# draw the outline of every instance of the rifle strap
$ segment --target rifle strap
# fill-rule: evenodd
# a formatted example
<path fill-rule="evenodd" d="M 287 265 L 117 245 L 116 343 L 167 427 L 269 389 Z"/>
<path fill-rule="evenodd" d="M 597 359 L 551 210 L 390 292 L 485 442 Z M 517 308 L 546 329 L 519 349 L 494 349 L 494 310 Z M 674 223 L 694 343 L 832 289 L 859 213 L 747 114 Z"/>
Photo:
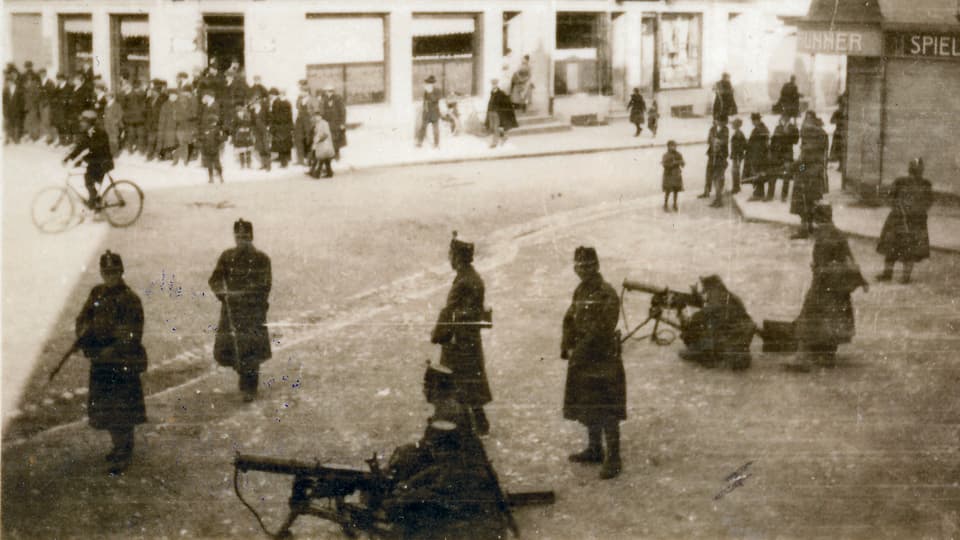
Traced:
<path fill-rule="evenodd" d="M 263 522 L 261 517 L 257 512 L 243 497 L 239 489 L 239 469 L 234 468 L 234 487 L 235 493 L 240 501 L 254 516 L 263 532 L 271 538 L 281 538 L 282 529 L 276 533 L 272 533 L 268 530 Z M 291 514 L 286 521 L 286 526 L 289 526 L 295 516 L 291 510 Z"/>

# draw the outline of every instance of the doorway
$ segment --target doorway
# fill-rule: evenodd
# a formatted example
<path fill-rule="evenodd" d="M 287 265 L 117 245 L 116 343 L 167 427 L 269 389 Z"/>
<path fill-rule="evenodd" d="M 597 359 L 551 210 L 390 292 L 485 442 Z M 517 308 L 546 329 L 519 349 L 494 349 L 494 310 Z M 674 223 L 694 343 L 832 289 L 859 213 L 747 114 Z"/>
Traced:
<path fill-rule="evenodd" d="M 233 62 L 237 62 L 242 69 L 245 64 L 245 58 L 244 19 L 243 15 L 204 15 L 204 26 L 206 38 L 206 48 L 208 63 L 215 60 L 217 68 L 221 72 L 225 71 Z"/>

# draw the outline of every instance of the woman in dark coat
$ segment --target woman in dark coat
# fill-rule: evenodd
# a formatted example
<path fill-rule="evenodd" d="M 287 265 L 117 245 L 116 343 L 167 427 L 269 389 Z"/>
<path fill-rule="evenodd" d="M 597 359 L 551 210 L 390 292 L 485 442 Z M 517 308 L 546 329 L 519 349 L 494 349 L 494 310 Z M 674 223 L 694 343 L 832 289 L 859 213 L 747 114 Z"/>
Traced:
<path fill-rule="evenodd" d="M 668 211 L 668 200 L 671 193 L 673 196 L 673 210 L 677 212 L 678 208 L 677 201 L 678 193 L 683 190 L 682 174 L 681 170 L 685 165 L 683 157 L 677 150 L 677 146 L 675 141 L 671 140 L 667 142 L 667 152 L 663 155 L 661 163 L 663 168 L 662 183 L 662 189 L 664 193 L 664 203 L 663 207 L 664 211 Z"/>
<path fill-rule="evenodd" d="M 855 322 L 851 294 L 860 286 L 867 292 L 869 288 L 854 259 L 846 238 L 832 223 L 832 210 L 829 205 L 821 204 L 815 207 L 813 214 L 815 229 L 815 241 L 813 249 L 812 274 L 812 283 L 805 297 L 802 309 L 794 324 L 800 352 L 806 360 L 832 366 L 838 345 L 850 342 L 855 334 Z"/>
<path fill-rule="evenodd" d="M 104 282 L 93 288 L 76 320 L 76 335 L 84 355 L 90 359 L 88 410 L 89 425 L 95 429 L 110 431 L 114 449 L 107 455 L 107 460 L 113 463 L 111 473 L 121 473 L 130 463 L 134 445 L 134 426 L 146 422 L 146 413 L 140 374 L 147 370 L 147 354 L 141 342 L 144 318 L 141 300 L 123 281 L 123 264 L 119 255 L 107 251 L 100 257 L 100 269 Z"/>
<path fill-rule="evenodd" d="M 922 158 L 914 158 L 908 166 L 909 176 L 896 179 L 890 195 L 892 208 L 884 224 L 877 248 L 877 252 L 885 256 L 884 272 L 876 277 L 881 281 L 890 281 L 892 277 L 895 263 L 899 260 L 903 265 L 903 273 L 900 283 L 909 283 L 914 263 L 928 258 L 930 253 L 927 219 L 927 214 L 933 202 L 932 184 L 923 177 L 924 164 Z"/>
<path fill-rule="evenodd" d="M 577 421 L 585 425 L 588 431 L 588 446 L 584 451 L 569 455 L 570 461 L 581 463 L 604 463 L 599 478 L 608 479 L 617 476 L 621 469 L 619 422 L 626 419 L 626 379 L 620 352 L 619 333 L 616 329 L 619 318 L 619 299 L 613 287 L 605 281 L 599 271 L 599 262 L 595 249 L 581 246 L 574 252 L 575 270 L 581 281 L 574 293 L 572 302 L 563 319 L 563 334 L 561 346 L 561 358 L 569 360 L 564 396 L 563 413 L 565 419 Z M 603 449 L 603 438 L 606 443 L 606 453 Z"/>
<path fill-rule="evenodd" d="M 646 105 L 642 95 L 640 93 L 639 88 L 634 88 L 630 101 L 627 106 L 630 113 L 630 122 L 636 126 L 635 137 L 640 136 L 645 119 Z"/>

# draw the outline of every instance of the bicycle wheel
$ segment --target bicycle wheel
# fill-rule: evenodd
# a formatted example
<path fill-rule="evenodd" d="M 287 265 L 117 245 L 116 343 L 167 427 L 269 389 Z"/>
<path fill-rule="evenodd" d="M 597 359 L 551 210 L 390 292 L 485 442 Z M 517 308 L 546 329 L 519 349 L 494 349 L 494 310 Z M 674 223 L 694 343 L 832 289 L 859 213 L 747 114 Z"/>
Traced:
<path fill-rule="evenodd" d="M 34 197 L 31 212 L 33 223 L 41 232 L 50 233 L 62 232 L 70 226 L 74 216 L 74 201 L 67 189 L 63 187 L 50 186 L 43 189 Z"/>
<path fill-rule="evenodd" d="M 110 224 L 117 227 L 127 227 L 136 221 L 142 212 L 143 194 L 140 188 L 132 182 L 125 180 L 119 180 L 107 187 L 102 196 L 102 210 Z"/>

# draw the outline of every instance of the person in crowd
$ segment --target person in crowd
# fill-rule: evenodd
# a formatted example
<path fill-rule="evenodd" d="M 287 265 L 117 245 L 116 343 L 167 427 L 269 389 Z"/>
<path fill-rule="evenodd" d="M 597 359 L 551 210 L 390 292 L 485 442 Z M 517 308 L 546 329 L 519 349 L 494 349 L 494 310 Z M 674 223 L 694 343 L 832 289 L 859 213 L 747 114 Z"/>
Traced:
<path fill-rule="evenodd" d="M 123 280 L 124 268 L 121 256 L 108 250 L 100 256 L 99 264 L 102 283 L 93 287 L 76 319 L 75 331 L 82 353 L 90 360 L 88 397 L 86 411 L 89 424 L 93 429 L 109 431 L 113 449 L 105 456 L 110 465 L 109 472 L 113 475 L 122 474 L 131 464 L 135 444 L 134 433 L 135 426 L 147 422 L 146 409 L 140 375 L 147 370 L 148 362 L 146 351 L 142 344 L 144 314 L 141 299 Z"/>
<path fill-rule="evenodd" d="M 104 115 L 107 103 L 107 95 L 109 91 L 105 83 L 99 81 L 94 84 L 94 100 L 93 109 L 96 113 L 99 120 L 103 120 Z"/>
<path fill-rule="evenodd" d="M 528 105 L 533 87 L 529 55 L 524 55 L 521 64 L 511 77 L 510 84 L 510 100 L 512 105 L 515 109 L 525 113 Z"/>
<path fill-rule="evenodd" d="M 180 102 L 180 91 L 174 88 L 166 90 L 167 98 L 161 105 L 158 117 L 157 144 L 158 159 L 162 160 L 172 156 L 174 160 L 174 165 L 178 164 L 179 158 L 177 152 L 179 147 L 178 138 L 178 125 L 184 121 L 183 115 L 185 111 Z"/>
<path fill-rule="evenodd" d="M 422 106 L 416 138 L 416 143 L 417 147 L 421 147 L 426 134 L 427 126 L 432 124 L 432 129 L 434 141 L 433 146 L 439 148 L 439 137 L 440 133 L 439 124 L 441 116 L 440 105 L 442 94 L 440 89 L 435 87 L 436 79 L 432 74 L 425 79 L 424 84 L 422 98 Z"/>
<path fill-rule="evenodd" d="M 71 134 L 70 123 L 67 117 L 67 112 L 70 100 L 71 102 L 70 94 L 72 87 L 68 82 L 65 73 L 59 72 L 56 77 L 56 86 L 51 98 L 51 120 L 57 135 L 56 143 L 61 146 L 69 144 Z"/>
<path fill-rule="evenodd" d="M 895 179 L 890 194 L 891 210 L 884 223 L 876 251 L 884 256 L 884 271 L 875 277 L 880 281 L 890 281 L 893 276 L 895 262 L 900 261 L 903 268 L 900 282 L 905 284 L 910 282 L 914 264 L 928 258 L 930 254 L 930 248 L 927 219 L 929 210 L 933 203 L 932 183 L 923 177 L 924 165 L 923 159 L 918 157 L 910 161 L 908 168 L 908 176 Z"/>
<path fill-rule="evenodd" d="M 81 156 L 86 163 L 86 169 L 84 178 L 89 197 L 85 204 L 90 208 L 98 211 L 100 204 L 100 198 L 98 194 L 98 188 L 105 175 L 114 168 L 113 156 L 110 151 L 110 144 L 108 135 L 97 122 L 98 118 L 94 110 L 87 110 L 82 113 L 79 120 L 79 130 L 73 150 L 62 160 L 65 164 Z"/>
<path fill-rule="evenodd" d="M 869 287 L 853 257 L 847 239 L 833 224 L 831 206 L 819 203 L 815 208 L 813 215 L 815 226 L 811 285 L 805 296 L 801 311 L 794 323 L 800 362 L 798 366 L 805 369 L 812 365 L 833 366 L 838 345 L 851 342 L 855 332 L 855 319 L 851 296 L 856 289 L 861 287 L 868 293 Z"/>
<path fill-rule="evenodd" d="M 635 137 L 639 137 L 641 135 L 642 129 L 645 119 L 646 105 L 643 97 L 640 92 L 639 88 L 635 87 L 632 94 L 629 102 L 627 106 L 630 116 L 630 121 L 635 127 Z"/>
<path fill-rule="evenodd" d="M 732 193 L 735 194 L 739 193 L 741 189 L 741 167 L 746 154 L 747 144 L 747 139 L 741 130 L 742 124 L 742 119 L 736 118 L 731 122 L 735 132 L 731 136 L 730 154 L 732 169 Z"/>
<path fill-rule="evenodd" d="M 491 80 L 491 92 L 487 105 L 486 126 L 491 135 L 490 149 L 503 144 L 506 140 L 508 130 L 518 126 L 513 104 L 511 102 L 509 96 L 500 89 L 498 79 Z"/>
<path fill-rule="evenodd" d="M 275 88 L 271 88 L 270 128 L 272 151 L 277 152 L 281 167 L 286 168 L 291 159 L 293 140 L 293 125 L 292 106 L 286 98 L 285 93 Z"/>
<path fill-rule="evenodd" d="M 262 83 L 261 78 L 258 74 L 253 77 L 253 84 L 249 87 L 248 99 L 252 101 L 257 100 L 266 103 L 269 98 L 269 94 L 267 88 Z"/>
<path fill-rule="evenodd" d="M 710 207 L 722 207 L 722 198 L 727 162 L 729 155 L 729 132 L 726 125 L 727 117 L 721 116 L 715 119 L 708 134 L 707 157 L 708 155 L 704 191 L 698 198 L 709 198 L 711 189 L 715 190 L 715 197 Z"/>
<path fill-rule="evenodd" d="M 254 127 L 254 132 L 255 150 L 261 163 L 260 170 L 270 171 L 272 163 L 270 120 L 270 113 L 263 100 L 254 98 L 251 104 L 250 109 L 251 120 Z"/>
<path fill-rule="evenodd" d="M 684 159 L 677 149 L 677 145 L 675 141 L 671 140 L 667 142 L 667 149 L 662 158 L 661 163 L 663 168 L 662 187 L 664 194 L 664 198 L 663 211 L 669 211 L 668 200 L 672 193 L 673 199 L 673 210 L 678 212 L 678 205 L 677 203 L 678 193 L 683 190 L 683 185 L 681 169 L 685 166 Z"/>
<path fill-rule="evenodd" d="M 802 128 L 801 149 L 798 167 L 794 167 L 796 176 L 790 206 L 790 212 L 801 217 L 801 229 L 790 238 L 794 239 L 805 239 L 813 232 L 813 211 L 823 194 L 823 174 L 825 166 L 824 156 L 828 145 L 827 134 L 818 124 L 816 114 L 812 111 L 807 111 Z"/>
<path fill-rule="evenodd" d="M 306 80 L 300 80 L 299 85 L 299 94 L 296 101 L 296 115 L 293 138 L 296 153 L 297 165 L 305 165 L 311 152 L 313 140 L 312 135 L 314 115 L 319 111 L 319 105 L 316 100 L 311 94 Z"/>
<path fill-rule="evenodd" d="M 42 86 L 41 79 L 37 72 L 34 71 L 32 62 L 28 61 L 24 63 L 24 70 L 21 74 L 19 83 L 23 90 L 24 107 L 23 134 L 27 136 L 32 141 L 38 140 L 41 136 L 43 132 L 40 113 Z"/>
<path fill-rule="evenodd" d="M 249 91 L 246 82 L 243 78 L 243 74 L 238 69 L 228 69 L 224 76 L 224 90 L 223 97 L 220 99 L 222 116 L 221 121 L 225 130 L 229 133 L 233 133 L 233 125 L 238 109 L 246 106 Z"/>
<path fill-rule="evenodd" d="M 729 118 L 738 114 L 738 110 L 734 95 L 733 87 L 728 73 L 723 73 L 720 81 L 716 83 L 714 88 L 715 96 L 713 111 L 714 119 Z"/>
<path fill-rule="evenodd" d="M 565 419 L 576 421 L 586 426 L 588 434 L 588 445 L 585 450 L 569 455 L 569 461 L 577 463 L 602 464 L 600 479 L 610 479 L 618 476 L 622 468 L 619 422 L 626 420 L 626 379 L 620 351 L 619 333 L 616 329 L 619 319 L 620 303 L 616 292 L 600 273 L 598 257 L 594 248 L 581 246 L 576 249 L 574 256 L 574 269 L 581 281 L 574 292 L 572 302 L 564 317 L 560 357 L 568 361 L 564 396 L 563 415 Z"/>
<path fill-rule="evenodd" d="M 322 112 L 318 111 L 314 114 L 312 123 L 313 127 L 312 129 L 313 133 L 312 148 L 313 155 L 312 164 L 308 174 L 314 178 L 329 178 L 333 176 L 331 161 L 335 155 L 333 138 L 329 124 L 324 118 Z"/>
<path fill-rule="evenodd" d="M 224 251 L 219 257 L 215 268 L 208 281 L 208 285 L 221 303 L 220 317 L 213 351 L 215 360 L 219 365 L 232 368 L 238 373 L 238 387 L 244 402 L 250 402 L 257 398 L 260 364 L 272 357 L 269 334 L 265 323 L 269 304 L 268 299 L 272 286 L 271 259 L 253 245 L 253 225 L 241 218 L 234 223 L 233 230 L 236 247 Z"/>
<path fill-rule="evenodd" d="M 103 114 L 102 121 L 104 129 L 108 137 L 111 155 L 115 157 L 119 155 L 121 140 L 121 135 L 125 128 L 124 116 L 125 111 L 118 100 L 115 93 L 111 92 L 107 94 Z"/>
<path fill-rule="evenodd" d="M 183 90 L 183 88 L 189 84 L 190 76 L 186 72 L 180 71 L 176 76 L 176 89 L 178 93 Z"/>
<path fill-rule="evenodd" d="M 764 195 L 767 170 L 769 166 L 769 142 L 770 134 L 768 129 L 759 113 L 751 113 L 751 120 L 753 127 L 747 143 L 746 153 L 744 157 L 743 177 L 751 179 L 753 183 L 753 193 L 749 200 L 754 201 L 764 200 Z"/>
<path fill-rule="evenodd" d="M 651 133 L 654 138 L 655 138 L 657 134 L 659 117 L 658 104 L 656 97 L 653 98 L 650 108 L 647 114 L 647 126 Z"/>
<path fill-rule="evenodd" d="M 215 89 L 208 89 L 203 92 L 199 121 L 199 137 L 201 160 L 203 166 L 208 170 L 208 183 L 214 183 L 214 176 L 219 177 L 220 183 L 224 182 L 220 151 L 224 133 L 221 121 L 221 106 L 216 100 Z"/>
<path fill-rule="evenodd" d="M 160 116 L 167 99 L 166 82 L 159 79 L 154 79 L 146 94 L 144 110 L 144 130 L 146 138 L 146 146 L 145 151 L 147 160 L 150 161 L 159 156 L 162 149 L 159 144 L 160 126 Z"/>
<path fill-rule="evenodd" d="M 138 152 L 146 155 L 147 137 L 144 125 L 146 120 L 146 92 L 139 80 L 135 85 L 129 83 L 125 84 L 120 101 L 123 111 L 124 135 L 123 146 L 126 151 L 130 153 Z"/>
<path fill-rule="evenodd" d="M 779 114 L 784 117 L 788 118 L 790 122 L 796 124 L 796 120 L 800 113 L 800 99 L 801 95 L 796 84 L 796 77 L 791 75 L 789 81 L 782 86 L 780 93 L 779 99 L 774 108 L 774 112 Z"/>
<path fill-rule="evenodd" d="M 847 92 L 845 91 L 839 96 L 837 108 L 831 116 L 831 123 L 835 125 L 830 151 L 829 161 L 835 161 L 839 163 L 838 170 L 843 170 L 846 145 L 846 133 L 848 120 L 847 99 Z"/>
<path fill-rule="evenodd" d="M 771 137 L 769 148 L 770 164 L 767 191 L 765 200 L 769 201 L 774 199 L 777 179 L 782 179 L 781 200 L 787 201 L 793 168 L 794 154 L 793 148 L 799 140 L 799 130 L 787 116 L 781 116 L 780 120 Z"/>
<path fill-rule="evenodd" d="M 341 149 L 347 144 L 346 129 L 346 110 L 344 101 L 342 97 L 335 93 L 333 85 L 328 83 L 324 86 L 319 106 L 324 118 L 328 123 L 332 136 L 332 142 L 334 149 L 334 159 L 339 161 Z"/>
<path fill-rule="evenodd" d="M 23 120 L 26 113 L 24 101 L 24 92 L 19 82 L 17 73 L 9 72 L 6 76 L 5 80 L 3 98 L 3 104 L 5 139 L 5 143 L 19 143 L 23 130 Z"/>
<path fill-rule="evenodd" d="M 255 143 L 254 129 L 254 125 L 249 112 L 245 107 L 239 106 L 236 111 L 233 123 L 232 142 L 240 166 L 244 169 L 248 169 L 252 167 L 252 149 Z"/>
<path fill-rule="evenodd" d="M 45 68 L 38 71 L 41 81 L 40 86 L 41 90 L 40 97 L 40 115 L 41 131 L 42 135 L 45 139 L 46 144 L 51 145 L 57 141 L 58 135 L 53 115 L 57 94 L 57 84 Z"/>
<path fill-rule="evenodd" d="M 181 89 L 179 98 L 176 102 L 176 138 L 177 148 L 173 163 L 175 167 L 181 160 L 186 166 L 191 158 L 191 147 L 195 144 L 197 133 L 197 126 L 199 115 L 198 104 L 194 98 L 192 85 L 188 84 Z"/>

